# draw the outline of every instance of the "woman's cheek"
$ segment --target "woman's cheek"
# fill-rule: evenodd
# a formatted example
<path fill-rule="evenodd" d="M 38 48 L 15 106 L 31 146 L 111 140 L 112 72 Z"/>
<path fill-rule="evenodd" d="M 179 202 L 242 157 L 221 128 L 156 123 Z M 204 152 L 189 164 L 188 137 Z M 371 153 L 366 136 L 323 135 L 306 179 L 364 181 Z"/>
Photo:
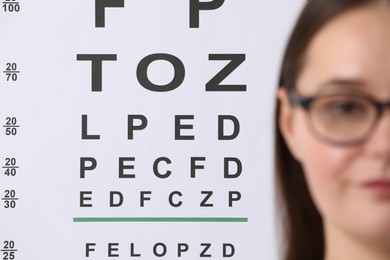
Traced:
<path fill-rule="evenodd" d="M 326 209 L 342 207 L 347 195 L 346 182 L 350 175 L 350 166 L 351 158 L 356 156 L 352 148 L 338 147 L 326 143 L 315 138 L 309 133 L 307 133 L 306 137 L 302 138 L 303 142 L 302 147 L 305 147 L 302 164 L 303 164 L 305 174 L 311 194 L 319 211 L 326 214 Z"/>

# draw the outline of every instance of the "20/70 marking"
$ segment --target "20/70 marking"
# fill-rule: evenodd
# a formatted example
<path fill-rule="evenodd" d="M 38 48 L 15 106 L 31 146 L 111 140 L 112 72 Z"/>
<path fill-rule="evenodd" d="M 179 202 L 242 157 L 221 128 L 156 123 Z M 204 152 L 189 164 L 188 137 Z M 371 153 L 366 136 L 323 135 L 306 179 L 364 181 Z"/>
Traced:
<path fill-rule="evenodd" d="M 18 77 L 18 75 L 20 72 L 18 69 L 17 64 L 15 63 L 6 63 L 6 68 L 3 72 L 6 76 L 6 80 L 8 81 L 12 80 L 13 81 L 17 81 Z"/>

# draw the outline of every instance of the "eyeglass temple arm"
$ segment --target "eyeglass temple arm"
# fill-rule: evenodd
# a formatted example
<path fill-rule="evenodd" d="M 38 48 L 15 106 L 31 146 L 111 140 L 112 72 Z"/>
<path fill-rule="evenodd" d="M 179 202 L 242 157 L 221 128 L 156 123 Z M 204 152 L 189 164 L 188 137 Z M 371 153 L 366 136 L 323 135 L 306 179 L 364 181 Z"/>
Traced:
<path fill-rule="evenodd" d="M 289 99 L 291 104 L 297 106 L 297 105 L 302 107 L 306 109 L 308 109 L 310 105 L 311 101 L 312 103 L 313 98 L 304 98 L 298 95 L 298 94 L 295 90 L 291 89 L 293 90 L 289 90 L 288 93 Z M 383 105 L 382 103 L 381 106 Z M 387 106 L 386 104 L 385 106 Z"/>
<path fill-rule="evenodd" d="M 390 100 L 382 103 L 378 103 L 376 104 L 377 106 L 382 108 L 383 109 L 387 107 L 389 107 L 390 109 Z"/>
<path fill-rule="evenodd" d="M 387 108 L 390 108 L 390 99 L 389 101 L 381 102 L 375 102 L 375 105 L 378 112 L 378 115 L 380 115 L 383 111 L 384 110 Z"/>

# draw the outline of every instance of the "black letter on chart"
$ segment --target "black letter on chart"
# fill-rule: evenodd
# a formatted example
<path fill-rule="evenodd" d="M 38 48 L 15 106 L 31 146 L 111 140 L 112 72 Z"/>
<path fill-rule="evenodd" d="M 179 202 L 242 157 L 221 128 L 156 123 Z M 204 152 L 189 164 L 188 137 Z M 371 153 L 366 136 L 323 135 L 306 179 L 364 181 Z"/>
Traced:
<path fill-rule="evenodd" d="M 90 197 L 84 196 L 87 195 L 92 195 L 92 191 L 80 191 L 80 207 L 92 207 L 92 204 L 88 204 L 84 201 L 90 201 L 93 199 Z"/>
<path fill-rule="evenodd" d="M 245 54 L 209 54 L 209 60 L 230 60 L 230 62 L 218 73 L 206 84 L 206 91 L 246 91 L 246 85 L 236 85 L 238 84 L 230 85 L 225 85 L 219 84 L 224 80 L 236 69 L 245 61 Z"/>
<path fill-rule="evenodd" d="M 235 253 L 235 248 L 233 244 L 228 243 L 224 243 L 223 246 L 223 256 L 224 258 L 233 257 Z M 228 253 L 228 248 L 230 248 L 230 253 Z"/>
<path fill-rule="evenodd" d="M 119 178 L 134 178 L 136 177 L 135 174 L 131 173 L 126 174 L 125 171 L 126 170 L 134 170 L 134 165 L 130 164 L 126 164 L 123 162 L 134 162 L 135 160 L 135 158 L 133 157 L 120 157 L 119 160 Z"/>
<path fill-rule="evenodd" d="M 203 200 L 200 204 L 201 207 L 213 207 L 213 204 L 211 203 L 207 203 L 207 202 L 213 194 L 213 191 L 202 191 L 201 194 L 206 194 L 205 198 Z"/>
<path fill-rule="evenodd" d="M 191 178 L 195 178 L 196 173 L 196 169 L 204 169 L 204 165 L 199 165 L 195 163 L 198 161 L 206 161 L 206 157 L 191 157 Z"/>
<path fill-rule="evenodd" d="M 130 256 L 133 257 L 133 256 L 136 257 L 140 257 L 141 255 L 142 254 L 138 254 L 134 252 L 134 243 L 131 243 L 130 248 Z"/>
<path fill-rule="evenodd" d="M 163 174 L 160 173 L 158 169 L 159 164 L 162 160 L 163 161 L 167 164 L 171 164 L 171 160 L 169 158 L 165 157 L 158 157 L 153 164 L 153 171 L 156 177 L 163 179 L 168 178 L 171 174 L 172 172 L 169 170 L 168 170 Z"/>
<path fill-rule="evenodd" d="M 228 157 L 224 158 L 224 178 L 227 179 L 232 179 L 237 178 L 241 175 L 242 171 L 242 165 L 241 161 L 237 158 L 231 157 Z M 236 164 L 236 169 L 235 173 L 230 172 L 230 162 L 232 162 Z"/>
<path fill-rule="evenodd" d="M 143 207 L 145 206 L 145 201 L 149 201 L 152 199 L 149 197 L 145 197 L 145 195 L 150 195 L 153 193 L 150 191 L 141 191 L 140 194 L 140 206 Z"/>
<path fill-rule="evenodd" d="M 237 118 L 231 115 L 221 115 L 219 116 L 218 117 L 218 140 L 231 140 L 235 139 L 238 135 L 240 130 L 240 126 L 239 122 Z M 230 120 L 233 124 L 233 133 L 229 135 L 226 135 L 224 132 L 224 128 L 225 124 L 223 123 L 227 120 Z"/>
<path fill-rule="evenodd" d="M 95 27 L 105 27 L 105 8 L 108 7 L 124 7 L 124 0 L 95 0 Z"/>
<path fill-rule="evenodd" d="M 101 92 L 102 90 L 102 62 L 105 61 L 116 61 L 117 59 L 117 55 L 115 54 L 78 54 L 77 56 L 77 60 L 80 61 L 91 61 L 92 63 L 92 92 Z"/>
<path fill-rule="evenodd" d="M 184 203 L 181 201 L 179 201 L 176 203 L 173 202 L 173 196 L 176 195 L 180 197 L 182 197 L 182 193 L 178 191 L 176 191 L 172 192 L 169 196 L 169 204 L 173 207 L 179 207 Z"/>
<path fill-rule="evenodd" d="M 199 14 L 200 10 L 214 10 L 219 8 L 223 5 L 224 1 L 225 0 L 214 0 L 207 2 L 201 2 L 198 0 L 190 0 L 190 28 L 199 28 Z"/>
<path fill-rule="evenodd" d="M 117 191 L 111 191 L 110 194 L 110 207 L 120 207 L 123 203 L 123 194 L 121 192 Z M 116 202 L 115 197 L 115 196 L 118 198 L 118 202 Z"/>
<path fill-rule="evenodd" d="M 133 140 L 134 138 L 134 130 L 141 130 L 145 129 L 148 123 L 147 118 L 143 115 L 128 115 L 128 140 Z M 141 121 L 140 122 L 140 124 L 136 125 L 135 124 L 135 120 Z"/>
<path fill-rule="evenodd" d="M 189 249 L 189 245 L 185 243 L 179 243 L 178 246 L 178 257 L 182 257 L 182 253 L 185 252 L 187 252 Z"/>
<path fill-rule="evenodd" d="M 211 244 L 209 243 L 202 243 L 201 246 L 204 247 L 205 247 L 203 251 L 201 252 L 200 257 L 211 257 L 211 256 L 210 254 L 206 254 L 206 253 L 211 246 Z"/>
<path fill-rule="evenodd" d="M 117 253 L 113 253 L 119 251 L 118 247 L 119 245 L 119 243 L 109 243 L 108 246 L 108 257 L 119 257 L 119 254 Z M 117 247 L 114 247 L 115 246 Z"/>
<path fill-rule="evenodd" d="M 154 255 L 158 257 L 162 257 L 165 256 L 167 252 L 167 248 L 165 244 L 163 243 L 158 243 L 154 245 L 153 250 Z M 158 253 L 158 247 L 161 247 L 162 248 L 162 252 L 160 253 Z"/>
<path fill-rule="evenodd" d="M 94 170 L 97 166 L 97 160 L 95 158 L 91 157 L 81 157 L 80 160 L 80 177 L 81 179 L 85 178 L 85 172 L 88 171 Z M 89 162 L 90 164 L 90 166 L 86 166 L 86 162 Z"/>
<path fill-rule="evenodd" d="M 133 140 L 134 138 L 134 130 L 141 130 L 145 129 L 148 124 L 148 119 L 143 115 L 128 115 L 127 118 L 127 139 L 129 140 Z M 140 123 L 136 125 L 134 123 L 135 120 L 140 121 Z"/>
<path fill-rule="evenodd" d="M 95 250 L 95 248 L 91 248 L 91 246 L 96 246 L 96 243 L 87 243 L 86 246 L 86 257 L 89 257 L 90 256 L 90 252 L 94 252 Z"/>
<path fill-rule="evenodd" d="M 145 89 L 156 92 L 165 92 L 173 90 L 179 87 L 183 83 L 185 76 L 185 69 L 184 65 L 180 59 L 170 54 L 160 53 L 152 54 L 147 56 L 140 61 L 137 67 L 137 78 L 139 82 Z M 151 82 L 148 77 L 147 71 L 150 64 L 158 60 L 162 60 L 167 61 L 173 65 L 174 69 L 174 76 L 171 82 L 165 85 L 158 85 Z"/>
<path fill-rule="evenodd" d="M 191 115 L 176 115 L 175 118 L 175 140 L 194 140 L 195 138 L 195 136 L 191 135 L 181 135 L 181 130 L 184 129 L 193 129 L 193 125 L 189 124 L 183 125 L 182 123 L 181 125 L 181 120 L 193 120 L 195 116 Z"/>
<path fill-rule="evenodd" d="M 86 115 L 82 115 L 82 140 L 98 140 L 100 139 L 100 135 L 89 135 L 88 132 L 88 116 Z"/>
<path fill-rule="evenodd" d="M 237 191 L 230 191 L 229 194 L 229 207 L 233 207 L 233 202 L 235 201 L 239 201 L 241 198 L 241 193 Z"/>

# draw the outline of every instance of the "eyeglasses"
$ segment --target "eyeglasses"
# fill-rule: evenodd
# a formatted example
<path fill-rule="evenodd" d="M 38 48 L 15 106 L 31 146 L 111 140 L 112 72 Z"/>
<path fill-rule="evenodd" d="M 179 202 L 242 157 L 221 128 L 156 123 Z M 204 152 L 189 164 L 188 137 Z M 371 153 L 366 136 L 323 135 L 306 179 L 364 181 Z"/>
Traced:
<path fill-rule="evenodd" d="M 384 110 L 390 107 L 390 101 L 379 102 L 368 96 L 342 94 L 322 96 L 302 97 L 294 90 L 289 90 L 289 98 L 292 105 L 300 106 L 306 110 L 309 116 L 309 127 L 315 136 L 331 144 L 343 146 L 356 145 L 362 143 L 368 138 L 375 128 Z"/>

